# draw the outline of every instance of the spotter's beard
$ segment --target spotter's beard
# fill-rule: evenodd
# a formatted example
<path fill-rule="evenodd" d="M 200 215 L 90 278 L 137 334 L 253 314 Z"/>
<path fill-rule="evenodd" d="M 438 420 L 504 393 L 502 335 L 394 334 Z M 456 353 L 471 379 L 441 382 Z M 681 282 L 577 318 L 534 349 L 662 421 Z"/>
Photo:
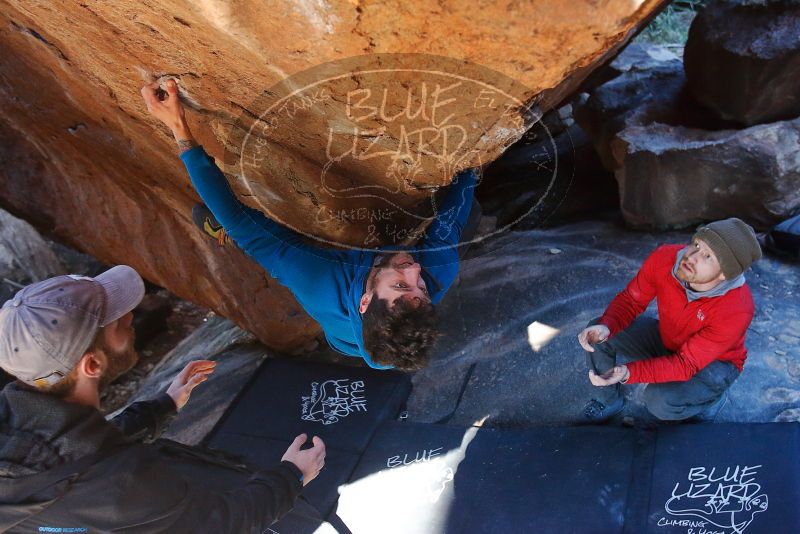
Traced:
<path fill-rule="evenodd" d="M 117 351 L 111 349 L 104 343 L 99 347 L 103 352 L 106 358 L 107 366 L 100 379 L 99 386 L 101 390 L 105 389 L 108 385 L 134 367 L 138 360 L 138 354 L 135 349 L 133 340 L 132 338 L 123 350 Z"/>

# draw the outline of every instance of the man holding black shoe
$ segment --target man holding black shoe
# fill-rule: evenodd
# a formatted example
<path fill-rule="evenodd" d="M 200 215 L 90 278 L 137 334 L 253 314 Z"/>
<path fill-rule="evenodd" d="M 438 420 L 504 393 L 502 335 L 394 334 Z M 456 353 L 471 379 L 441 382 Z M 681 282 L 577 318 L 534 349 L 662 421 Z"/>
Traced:
<path fill-rule="evenodd" d="M 577 337 L 586 351 L 590 383 L 605 390 L 603 398 L 590 401 L 583 414 L 589 422 L 602 422 L 622 412 L 625 400 L 620 390 L 621 383 L 647 383 L 644 399 L 647 409 L 661 420 L 684 420 L 692 417 L 713 418 L 724 403 L 725 393 L 742 371 L 746 357 L 745 334 L 754 314 L 754 304 L 750 290 L 745 281 L 744 272 L 762 255 L 753 229 L 739 219 L 732 218 L 705 225 L 697 231 L 689 245 L 666 245 L 658 248 L 647 259 L 639 272 L 623 291 L 617 295 L 600 318 L 592 322 Z M 655 297 L 658 307 L 658 319 L 640 316 Z M 618 357 L 624 357 L 628 363 L 620 364 Z"/>

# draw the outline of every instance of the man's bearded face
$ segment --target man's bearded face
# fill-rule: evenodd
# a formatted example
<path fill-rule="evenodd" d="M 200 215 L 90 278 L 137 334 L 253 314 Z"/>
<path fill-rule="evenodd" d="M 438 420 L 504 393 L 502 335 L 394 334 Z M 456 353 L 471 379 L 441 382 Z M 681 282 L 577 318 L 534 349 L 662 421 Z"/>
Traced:
<path fill-rule="evenodd" d="M 130 320 L 126 317 L 121 319 L 119 324 L 108 325 L 114 327 L 114 332 L 104 332 L 105 335 L 100 336 L 97 348 L 103 353 L 106 359 L 106 367 L 100 379 L 100 389 L 104 388 L 132 368 L 138 362 L 138 354 L 134 349 L 135 333 Z"/>

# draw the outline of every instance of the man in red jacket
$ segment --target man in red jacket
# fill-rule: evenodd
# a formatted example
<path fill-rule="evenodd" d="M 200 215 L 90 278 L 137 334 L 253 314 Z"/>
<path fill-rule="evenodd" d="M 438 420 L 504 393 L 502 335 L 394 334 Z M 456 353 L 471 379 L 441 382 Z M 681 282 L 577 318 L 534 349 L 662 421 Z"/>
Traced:
<path fill-rule="evenodd" d="M 603 400 L 592 399 L 585 408 L 584 417 L 593 422 L 603 422 L 622 411 L 625 399 L 620 390 L 620 383 L 648 383 L 644 393 L 644 402 L 651 413 L 662 420 L 681 420 L 695 416 L 714 417 L 724 402 L 724 393 L 742 371 L 747 352 L 744 344 L 746 332 L 754 314 L 752 295 L 743 274 L 753 262 L 761 258 L 761 251 L 753 229 L 739 219 L 732 218 L 702 226 L 687 245 L 664 245 L 655 250 L 646 260 L 638 273 L 622 292 L 617 295 L 600 318 L 594 321 L 578 335 L 579 342 L 586 351 L 590 382 L 608 392 Z M 659 320 L 640 315 L 654 298 L 657 302 Z M 618 356 L 629 363 L 618 365 Z"/>

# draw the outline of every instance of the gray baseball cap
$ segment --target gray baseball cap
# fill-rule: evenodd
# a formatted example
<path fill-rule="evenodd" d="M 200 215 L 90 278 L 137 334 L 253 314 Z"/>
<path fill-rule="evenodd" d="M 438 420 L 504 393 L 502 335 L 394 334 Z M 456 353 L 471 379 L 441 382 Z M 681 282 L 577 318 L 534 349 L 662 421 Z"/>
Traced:
<path fill-rule="evenodd" d="M 4 304 L 0 312 L 0 367 L 23 382 L 39 387 L 55 384 L 72 371 L 95 338 L 100 328 L 108 325 L 134 309 L 141 301 L 145 292 L 143 280 L 133 268 L 120 264 L 93 278 L 76 275 L 59 276 L 26 286 Z"/>

